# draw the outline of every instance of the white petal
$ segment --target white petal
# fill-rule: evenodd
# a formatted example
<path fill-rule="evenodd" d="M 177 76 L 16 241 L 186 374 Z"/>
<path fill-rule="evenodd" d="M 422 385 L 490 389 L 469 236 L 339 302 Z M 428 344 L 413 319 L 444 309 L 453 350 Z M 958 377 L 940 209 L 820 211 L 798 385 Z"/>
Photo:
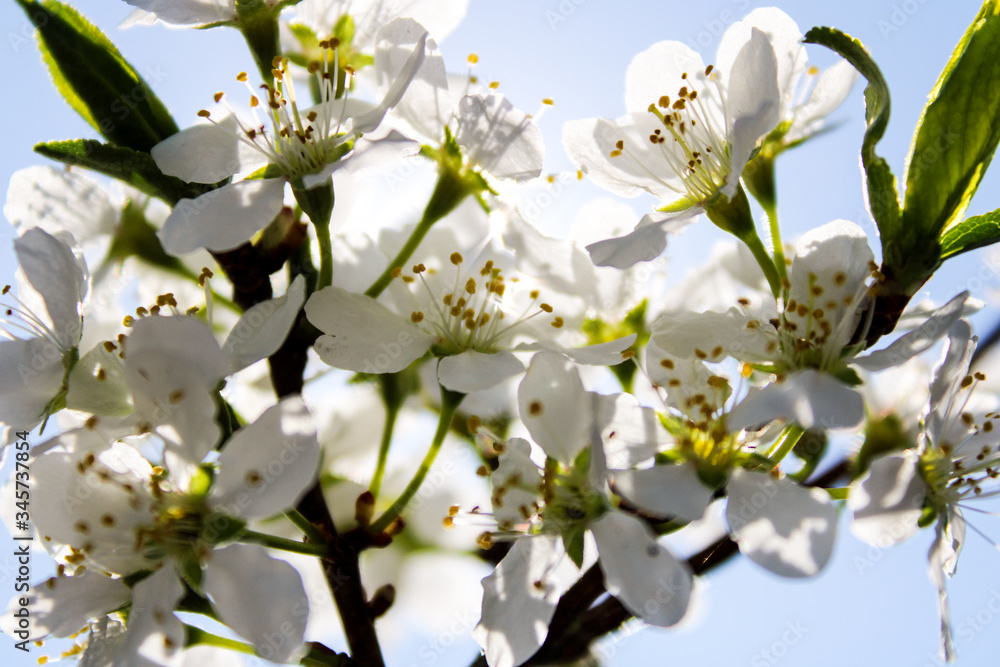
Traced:
<path fill-rule="evenodd" d="M 732 391 L 727 379 L 723 376 L 713 373 L 704 362 L 696 358 L 684 358 L 673 356 L 661 349 L 652 341 L 646 346 L 646 367 L 648 376 L 653 383 L 665 389 L 667 393 L 666 404 L 698 422 L 705 418 L 705 411 L 710 414 L 723 408 Z"/>
<path fill-rule="evenodd" d="M 884 349 L 874 351 L 865 357 L 856 358 L 853 363 L 870 371 L 876 371 L 901 364 L 931 347 L 962 317 L 965 302 L 968 298 L 968 292 L 962 292 L 953 298 L 917 328 L 905 334 Z"/>
<path fill-rule="evenodd" d="M 690 47 L 680 42 L 672 41 L 661 41 L 635 56 L 627 69 L 625 84 L 625 100 L 626 108 L 630 113 L 647 114 L 649 105 L 656 102 L 665 94 L 673 96 L 684 83 L 683 75 L 687 74 L 692 76 L 705 70 L 705 66 L 700 55 Z"/>
<path fill-rule="evenodd" d="M 613 469 L 625 469 L 647 460 L 654 456 L 660 445 L 668 440 L 669 436 L 661 424 L 655 410 L 640 405 L 635 396 L 625 393 L 607 395 L 595 395 L 594 407 L 596 415 L 595 419 L 600 429 L 607 466 Z"/>
<path fill-rule="evenodd" d="M 662 627 L 673 626 L 683 618 L 687 610 L 693 587 L 693 576 L 685 565 L 680 562 L 663 546 L 658 543 L 647 525 L 635 517 L 616 511 L 610 511 L 591 525 L 599 554 L 599 562 L 604 575 L 606 589 L 631 612 L 648 623 Z"/>
<path fill-rule="evenodd" d="M 643 511 L 658 517 L 674 517 L 686 521 L 695 521 L 701 518 L 713 498 L 713 490 L 708 487 L 698 478 L 695 466 L 691 462 L 678 465 L 658 465 L 648 469 L 614 471 L 612 475 L 615 492 Z"/>
<path fill-rule="evenodd" d="M 558 352 L 567 357 L 577 364 L 599 366 L 609 366 L 619 364 L 628 357 L 622 355 L 636 340 L 637 334 L 629 334 L 629 335 L 612 341 L 574 348 L 565 347 L 552 343 L 533 342 L 517 344 L 514 351 L 538 351 L 549 350 Z"/>
<path fill-rule="evenodd" d="M 173 255 L 182 255 L 201 248 L 219 252 L 233 249 L 248 241 L 271 222 L 282 209 L 285 180 L 278 178 L 244 180 L 230 184 L 202 195 L 195 199 L 181 199 L 176 205 L 157 235 L 165 251 Z"/>
<path fill-rule="evenodd" d="M 125 378 L 132 391 L 137 413 L 153 425 L 169 424 L 178 431 L 186 460 L 198 464 L 217 442 L 220 432 L 214 419 L 215 405 L 212 399 L 218 384 L 229 372 L 228 360 L 205 323 L 188 316 L 156 316 L 137 320 L 126 343 Z"/>
<path fill-rule="evenodd" d="M 126 635 L 120 647 L 117 665 L 126 665 L 140 667 L 168 664 L 184 645 L 185 631 L 182 623 L 173 612 L 184 593 L 184 588 L 174 568 L 169 564 L 133 586 L 133 606 L 129 616 Z"/>
<path fill-rule="evenodd" d="M 79 576 L 67 577 L 53 577 L 23 593 L 13 595 L 0 622 L 0 628 L 6 634 L 19 640 L 29 639 L 33 641 L 42 639 L 48 636 L 65 637 L 79 631 L 89 619 L 102 616 L 117 608 L 130 599 L 130 590 L 121 579 L 112 579 L 95 570 L 88 570 Z M 19 627 L 19 619 L 13 616 L 21 607 L 20 598 L 28 598 L 29 625 L 26 636 L 15 634 Z"/>
<path fill-rule="evenodd" d="M 851 484 L 846 507 L 853 512 L 852 533 L 859 539 L 871 545 L 883 548 L 907 539 L 916 532 L 928 489 L 918 470 L 918 457 L 914 451 L 877 458 L 865 474 Z"/>
<path fill-rule="evenodd" d="M 776 58 L 778 88 L 786 105 L 791 103 L 796 92 L 795 85 L 807 66 L 807 54 L 802 42 L 802 34 L 792 18 L 776 7 L 766 7 L 753 10 L 742 20 L 731 25 L 726 31 L 720 41 L 715 64 L 722 73 L 730 72 L 739 51 L 751 36 L 754 27 L 766 34 L 773 47 Z"/>
<path fill-rule="evenodd" d="M 500 562 L 492 574 L 481 581 L 484 589 L 482 619 L 473 631 L 473 636 L 485 652 L 489 667 L 516 667 L 534 655 L 544 642 L 560 593 L 556 585 L 548 579 L 560 554 L 557 538 L 546 536 L 520 538 Z"/>
<path fill-rule="evenodd" d="M 304 307 L 309 321 L 326 334 L 317 340 L 315 348 L 321 359 L 331 366 L 357 372 L 376 373 L 393 373 L 404 369 L 425 354 L 436 341 L 436 337 L 426 333 L 407 319 L 393 312 L 372 298 L 331 286 L 313 294 Z"/>
<path fill-rule="evenodd" d="M 938 590 L 938 600 L 941 623 L 942 649 L 942 657 L 948 662 L 954 661 L 956 657 L 953 644 L 950 613 L 946 586 L 947 578 L 954 574 L 958 556 L 964 543 L 965 533 L 965 521 L 958 513 L 950 513 L 947 517 L 940 518 L 936 527 L 936 536 L 928 555 L 930 576 Z"/>
<path fill-rule="evenodd" d="M 775 327 L 766 321 L 747 315 L 734 307 L 723 313 L 711 311 L 700 313 L 685 312 L 674 314 L 665 314 L 654 322 L 651 338 L 659 348 L 673 357 L 698 359 L 709 362 L 717 362 L 729 355 L 743 361 L 764 361 L 773 359 L 778 346 L 778 335 Z"/>
<path fill-rule="evenodd" d="M 465 393 L 487 389 L 524 371 L 523 363 L 513 354 L 505 351 L 489 354 L 481 353 L 474 350 L 467 350 L 459 354 L 442 358 L 438 367 L 438 379 L 443 386 L 453 391 Z"/>
<path fill-rule="evenodd" d="M 793 123 L 784 141 L 794 141 L 809 135 L 815 125 L 839 107 L 849 94 L 859 75 L 858 71 L 847 60 L 840 60 L 820 75 L 806 103 L 796 109 Z"/>
<path fill-rule="evenodd" d="M 27 339 L 0 340 L 0 376 L 5 380 L 0 387 L 0 423 L 8 424 L 20 429 L 29 429 L 41 422 L 44 410 L 60 391 L 65 371 L 61 350 L 48 341 L 40 338 Z"/>
<path fill-rule="evenodd" d="M 824 489 L 805 488 L 786 478 L 776 480 L 767 473 L 736 470 L 728 485 L 727 519 L 734 539 L 739 545 L 741 552 L 756 563 L 776 574 L 788 577 L 807 577 L 816 575 L 821 571 L 831 556 L 836 536 L 837 510 Z"/>
<path fill-rule="evenodd" d="M 546 236 L 522 217 L 518 211 L 509 213 L 507 224 L 502 233 L 504 245 L 517 255 L 520 268 L 524 273 L 547 283 L 558 291 L 578 295 L 589 300 L 599 289 L 598 278 L 590 259 L 571 242 Z"/>
<path fill-rule="evenodd" d="M 536 513 L 542 501 L 544 489 L 542 472 L 538 466 L 531 458 L 531 445 L 523 438 L 512 438 L 505 443 L 498 457 L 498 467 L 490 475 L 492 491 L 491 497 L 494 515 L 498 527 L 502 530 L 512 529 L 515 525 L 522 524 Z"/>
<path fill-rule="evenodd" d="M 59 344 L 62 349 L 78 346 L 82 334 L 81 303 L 88 293 L 88 277 L 67 242 L 50 234 L 39 228 L 28 229 L 20 238 L 14 240 L 14 247 L 21 270 L 33 289 L 39 294 L 44 301 L 53 332 L 59 337 Z"/>
<path fill-rule="evenodd" d="M 79 241 L 83 243 L 114 232 L 119 217 L 119 207 L 104 188 L 81 170 L 38 166 L 16 171 L 11 178 L 3 213 L 19 233 L 34 227 L 39 227 L 52 234 L 62 231 L 70 232 Z"/>
<path fill-rule="evenodd" d="M 754 27 L 750 39 L 738 53 L 731 72 L 728 90 L 727 111 L 731 120 L 730 135 L 732 147 L 730 172 L 727 178 L 727 186 L 723 193 L 730 197 L 734 193 L 744 167 L 758 141 L 775 127 L 780 119 L 780 103 L 777 76 L 777 63 L 774 51 L 766 35 Z"/>
<path fill-rule="evenodd" d="M 136 547 L 136 531 L 154 521 L 150 507 L 152 500 L 144 486 L 153 468 L 132 447 L 119 442 L 109 447 L 105 438 L 100 433 L 83 428 L 65 433 L 50 442 L 52 449 L 34 460 L 31 466 L 37 492 L 32 498 L 35 511 L 32 516 L 40 535 L 50 538 L 53 545 L 70 545 L 79 549 L 84 543 L 89 543 L 88 560 L 109 572 L 130 573 L 149 566 L 149 562 Z"/>
<path fill-rule="evenodd" d="M 305 301 L 305 279 L 300 275 L 290 285 L 285 295 L 264 301 L 253 306 L 243 314 L 233 328 L 223 345 L 223 350 L 229 355 L 231 364 L 230 372 L 234 373 L 261 359 L 268 357 L 278 350 L 287 337 Z"/>
<path fill-rule="evenodd" d="M 653 151 L 649 142 L 639 138 L 640 131 L 632 117 L 626 116 L 615 121 L 604 119 L 587 119 L 570 121 L 564 124 L 562 140 L 563 145 L 573 164 L 602 188 L 624 197 L 635 197 L 645 191 L 662 198 L 676 197 L 678 190 L 683 192 L 684 186 L 672 170 L 661 173 L 651 174 L 647 165 L 658 163 L 663 158 Z M 627 150 L 612 159 L 610 155 L 619 140 L 625 143 Z M 675 184 L 675 189 L 665 185 L 664 181 Z"/>
<path fill-rule="evenodd" d="M 520 182 L 537 177 L 541 172 L 544 150 L 544 145 L 541 132 L 531 119 L 500 94 L 484 95 L 467 95 L 459 101 L 457 114 L 458 122 L 455 139 L 466 150 L 469 161 L 497 178 L 508 178 Z"/>
<path fill-rule="evenodd" d="M 109 616 L 105 616 L 90 622 L 86 646 L 80 658 L 79 667 L 114 667 L 114 657 L 119 655 L 121 646 L 124 642 L 126 635 L 126 627 L 119 621 Z"/>
<path fill-rule="evenodd" d="M 804 428 L 846 428 L 858 425 L 864 417 L 864 405 L 862 397 L 857 391 L 830 375 L 811 369 L 795 372 L 781 382 L 773 382 L 744 400 L 730 412 L 727 424 L 732 430 L 760 426 L 777 419 L 793 421 Z"/>
<path fill-rule="evenodd" d="M 591 412 L 591 399 L 585 390 L 574 364 L 555 352 L 540 352 L 533 357 L 528 370 L 518 388 L 518 405 L 521 418 L 535 442 L 550 456 L 564 463 L 571 463 L 579 452 L 590 444 L 590 431 L 593 418 Z"/>
<path fill-rule="evenodd" d="M 237 432 L 226 444 L 219 457 L 219 471 L 211 490 L 210 498 L 213 506 L 224 508 L 227 513 L 246 518 L 264 518 L 294 506 L 316 477 L 320 454 L 314 420 L 300 397 L 290 397 L 265 411 L 256 421 Z"/>
<path fill-rule="evenodd" d="M 180 131 L 154 146 L 150 152 L 159 169 L 165 174 L 195 183 L 214 184 L 235 174 L 250 171 L 267 163 L 266 156 L 239 139 L 241 131 L 235 116 L 229 116 L 216 123 L 195 125 Z"/>
<path fill-rule="evenodd" d="M 443 130 L 454 110 L 455 102 L 448 90 L 448 79 L 444 61 L 434 40 L 428 37 L 426 45 L 427 53 L 409 86 L 396 108 L 396 112 L 427 138 L 437 141 L 443 137 Z M 374 63 L 376 82 L 385 89 L 398 77 L 414 47 L 427 29 L 411 18 L 400 21 L 394 21 L 379 32 L 379 41 L 376 45 Z"/>
<path fill-rule="evenodd" d="M 182 25 L 188 25 L 208 23 L 236 19 L 235 5 L 233 0 L 126 0 L 127 3 L 155 15 L 159 19 L 167 23 Z"/>
<path fill-rule="evenodd" d="M 132 411 L 131 393 L 125 378 L 122 360 L 100 344 L 80 358 L 71 371 L 68 380 L 68 390 L 66 398 L 66 407 L 73 410 L 78 410 L 101 416 L 124 416 Z"/>
<path fill-rule="evenodd" d="M 608 266 L 620 269 L 628 268 L 639 262 L 650 261 L 659 256 L 666 247 L 668 234 L 679 232 L 694 220 L 701 212 L 700 208 L 692 207 L 677 213 L 667 213 L 653 212 L 643 217 L 633 231 L 624 236 L 597 242 L 586 247 L 594 264 L 598 266 Z"/>
<path fill-rule="evenodd" d="M 976 347 L 976 340 L 972 336 L 971 327 L 966 320 L 958 320 L 948 333 L 949 337 L 948 345 L 942 361 L 935 367 L 930 389 L 929 402 L 925 418 L 925 432 L 931 443 L 940 443 L 952 406 L 954 396 L 968 372 L 971 359 Z"/>
<path fill-rule="evenodd" d="M 428 34 L 424 32 L 414 46 L 389 87 L 382 101 L 370 112 L 355 119 L 354 127 L 358 132 L 365 133 L 371 132 L 380 124 L 388 109 L 393 107 L 399 102 L 423 61 Z M 397 33 L 397 22 L 407 22 L 411 19 L 397 19 L 382 27 L 376 37 L 376 43 L 383 41 L 383 34 Z"/>
<path fill-rule="evenodd" d="M 293 566 L 284 561 L 272 558 L 264 548 L 256 545 L 235 544 L 212 552 L 204 571 L 204 587 L 218 609 L 221 620 L 236 632 L 254 645 L 260 655 L 278 663 L 288 663 L 301 648 L 309 610 L 308 600 L 299 574 Z"/>

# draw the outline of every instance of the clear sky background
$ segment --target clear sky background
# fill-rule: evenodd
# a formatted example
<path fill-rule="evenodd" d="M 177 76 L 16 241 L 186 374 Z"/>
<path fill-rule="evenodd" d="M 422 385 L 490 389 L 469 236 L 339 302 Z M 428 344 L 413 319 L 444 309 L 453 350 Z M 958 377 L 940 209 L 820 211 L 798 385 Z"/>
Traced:
<path fill-rule="evenodd" d="M 873 550 L 852 538 L 844 521 L 833 561 L 816 580 L 802 582 L 780 579 L 739 558 L 703 579 L 705 594 L 695 621 L 675 630 L 630 627 L 630 632 L 601 645 L 610 665 L 808 665 L 812 667 L 936 665 L 939 639 L 935 591 L 926 574 L 929 531 L 885 552 Z M 624 73 L 632 57 L 658 40 L 675 39 L 696 47 L 710 63 L 724 27 L 764 3 L 742 0 L 636 2 L 625 0 L 472 0 L 467 20 L 440 45 L 448 63 L 461 72 L 468 52 L 478 52 L 482 80 L 498 80 L 515 105 L 531 112 L 546 96 L 556 100 L 541 122 L 547 145 L 546 172 L 572 170 L 561 146 L 561 125 L 568 120 L 593 116 L 617 117 L 624 112 Z M 910 138 L 928 91 L 980 4 L 974 0 L 847 0 L 835 3 L 788 0 L 778 5 L 796 20 L 803 32 L 813 25 L 833 25 L 863 40 L 882 69 L 892 92 L 892 117 L 880 150 L 900 177 Z M 190 125 L 215 91 L 230 84 L 235 73 L 253 66 L 239 35 L 232 30 L 169 30 L 161 26 L 120 31 L 115 27 L 129 11 L 123 3 L 106 0 L 79 0 L 77 6 L 109 35 L 164 100 L 182 127 Z M 875 229 L 864 210 L 857 154 L 863 130 L 861 83 L 835 118 L 845 121 L 840 129 L 782 157 L 778 163 L 779 202 L 786 240 L 837 217 L 853 220 L 869 231 L 876 249 Z M 17 169 L 44 162 L 30 150 L 39 141 L 93 136 L 92 131 L 58 96 L 48 80 L 31 37 L 31 27 L 14 2 L 0 2 L 0 53 L 4 54 L 8 82 L 0 115 L 4 146 L 0 154 L 0 184 Z M 972 533 L 949 588 L 961 666 L 995 666 L 1000 649 L 1000 554 Z M 948 266 L 927 285 L 927 294 L 940 302 L 966 287 L 985 300 L 998 286 L 998 276 L 981 250 Z M 422 652 L 436 640 L 414 638 L 389 656 L 392 665 L 468 665 L 475 653 L 468 639 L 442 652 Z M 673 278 L 704 257 L 721 232 L 709 224 L 693 226 L 673 242 L 667 256 Z M 606 194 L 587 182 L 566 187 L 536 221 L 553 236 L 566 229 L 577 208 L 589 198 Z M 986 176 L 969 214 L 1000 208 L 1000 178 L 995 170 Z M 5 222 L 0 228 L 0 275 L 5 282 L 13 272 L 12 231 Z M 13 592 L 10 555 L 0 555 L 0 600 Z M 0 639 L 0 660 L 17 666 L 34 664 L 5 641 Z M 1000 315 L 994 303 L 973 319 L 978 332 L 988 332 Z M 823 67 L 832 62 L 831 53 L 811 46 L 810 60 Z M 979 528 L 998 536 L 990 517 L 972 517 Z M 648 209 L 651 199 L 633 199 L 637 212 Z"/>

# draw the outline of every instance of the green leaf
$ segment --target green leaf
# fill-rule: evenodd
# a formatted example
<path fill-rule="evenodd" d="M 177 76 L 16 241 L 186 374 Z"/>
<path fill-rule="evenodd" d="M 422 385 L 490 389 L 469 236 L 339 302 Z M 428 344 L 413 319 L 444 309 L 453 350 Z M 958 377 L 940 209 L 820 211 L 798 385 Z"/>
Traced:
<path fill-rule="evenodd" d="M 195 198 L 214 187 L 187 183 L 175 177 L 164 175 L 149 154 L 128 148 L 106 144 L 93 140 L 74 140 L 39 143 L 34 148 L 35 152 L 68 165 L 84 167 L 121 180 L 152 196 L 162 199 L 172 205 L 182 198 Z"/>
<path fill-rule="evenodd" d="M 178 131 L 178 127 L 165 107 L 145 81 L 125 59 L 109 39 L 74 9 L 55 0 L 47 0 L 42 3 L 30 0 L 16 0 L 38 27 L 37 33 L 44 60 L 60 93 L 85 120 L 113 144 L 147 152 L 155 145 Z"/>
<path fill-rule="evenodd" d="M 995 243 L 1000 240 L 1000 209 L 981 215 L 972 217 L 952 226 L 944 232 L 941 238 L 942 261 L 968 251 Z"/>
<path fill-rule="evenodd" d="M 860 41 L 836 29 L 827 27 L 812 28 L 805 36 L 804 42 L 819 44 L 830 48 L 851 63 L 868 82 L 865 92 L 867 126 L 861 149 L 862 164 L 866 175 L 867 197 L 870 211 L 878 226 L 883 244 L 883 249 L 899 235 L 901 215 L 895 177 L 886 161 L 874 152 L 885 131 L 890 113 L 890 99 L 888 87 L 882 73 Z"/>
<path fill-rule="evenodd" d="M 903 212 L 904 226 L 908 229 L 920 229 L 921 235 L 937 237 L 960 219 L 975 192 L 1000 140 L 1000 59 L 997 55 L 997 45 L 1000 41 L 1000 0 L 987 0 L 974 21 L 959 42 L 933 90 L 918 122 L 907 164 L 906 188 Z"/>

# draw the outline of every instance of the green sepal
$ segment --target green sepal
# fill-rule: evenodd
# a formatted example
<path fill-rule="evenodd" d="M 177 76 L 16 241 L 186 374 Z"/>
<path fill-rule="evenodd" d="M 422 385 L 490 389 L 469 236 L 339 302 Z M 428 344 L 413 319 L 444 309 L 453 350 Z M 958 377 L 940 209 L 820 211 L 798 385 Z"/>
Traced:
<path fill-rule="evenodd" d="M 757 236 L 755 224 L 751 209 L 743 187 L 739 186 L 731 199 L 718 192 L 713 198 L 705 202 L 704 206 L 706 215 L 716 226 L 742 240 Z"/>
<path fill-rule="evenodd" d="M 803 41 L 828 47 L 849 61 L 868 82 L 864 92 L 866 104 L 866 127 L 861 150 L 862 165 L 865 170 L 869 209 L 879 229 L 883 245 L 883 254 L 887 255 L 887 245 L 895 243 L 901 231 L 900 227 L 901 213 L 895 178 L 887 162 L 874 151 L 885 131 L 890 113 L 890 100 L 888 87 L 882 73 L 860 41 L 836 29 L 827 27 L 816 27 L 807 32 Z"/>
<path fill-rule="evenodd" d="M 278 11 L 265 0 L 235 0 L 235 8 L 238 20 L 237 26 L 241 31 L 265 82 L 269 83 L 273 81 L 272 69 L 274 60 L 280 53 Z"/>
<path fill-rule="evenodd" d="M 233 540 L 246 528 L 246 522 L 230 514 L 219 512 L 208 515 L 201 530 L 200 539 L 211 545 L 215 545 Z"/>
<path fill-rule="evenodd" d="M 937 237 L 952 226 L 964 212 L 977 189 L 1000 141 L 1000 63 L 996 46 L 1000 41 L 1000 0 L 987 0 L 957 46 L 939 78 L 919 119 L 907 161 L 906 189 L 903 210 L 903 227 L 921 237 Z"/>
<path fill-rule="evenodd" d="M 583 565 L 585 536 L 586 532 L 586 525 L 581 523 L 570 525 L 562 534 L 562 538 L 566 553 L 574 564 L 580 569 Z"/>
<path fill-rule="evenodd" d="M 765 456 L 756 452 L 748 452 L 740 457 L 740 467 L 749 470 L 759 469 L 770 470 L 775 467 L 776 462 Z"/>
<path fill-rule="evenodd" d="M 308 189 L 300 182 L 292 183 L 292 191 L 297 203 L 314 224 L 318 226 L 328 226 L 334 209 L 335 198 L 332 178 L 327 178 L 325 182 Z"/>
<path fill-rule="evenodd" d="M 932 506 L 926 503 L 922 510 L 922 514 L 918 519 L 917 523 L 920 528 L 925 528 L 931 525 L 937 520 L 938 514 L 937 510 Z"/>
<path fill-rule="evenodd" d="M 971 217 L 948 228 L 941 236 L 941 262 L 968 251 L 993 244 L 1000 240 L 1000 209 L 988 213 Z"/>
<path fill-rule="evenodd" d="M 70 6 L 51 0 L 43 2 L 16 0 L 36 25 L 40 49 L 57 89 L 67 102 L 92 126 L 113 144 L 147 152 L 154 146 L 179 130 L 168 111 L 149 86 L 105 35 Z"/>
<path fill-rule="evenodd" d="M 172 205 L 183 198 L 195 198 L 216 187 L 187 183 L 177 178 L 163 174 L 149 154 L 125 147 L 106 144 L 96 140 L 78 139 L 74 140 L 41 143 L 34 146 L 34 151 L 41 155 L 68 165 L 90 169 L 122 181 L 145 193 L 163 200 Z"/>
<path fill-rule="evenodd" d="M 877 458 L 883 455 L 904 450 L 915 445 L 906 434 L 902 423 L 897 415 L 891 413 L 879 418 L 869 418 L 865 425 L 863 443 L 853 463 L 852 477 L 856 479 L 868 471 L 872 462 Z"/>
<path fill-rule="evenodd" d="M 134 586 L 154 574 L 156 570 L 140 570 L 123 576 L 122 580 L 125 585 L 130 588 L 134 588 Z"/>
<path fill-rule="evenodd" d="M 354 39 L 355 31 L 355 24 L 353 19 L 350 14 L 343 14 L 337 21 L 332 32 L 332 36 L 339 40 L 341 44 L 352 44 Z"/>
<path fill-rule="evenodd" d="M 193 552 L 186 552 L 173 559 L 176 565 L 177 571 L 190 588 L 196 591 L 202 591 L 202 571 L 200 562 Z"/>
<path fill-rule="evenodd" d="M 859 386 L 863 384 L 863 380 L 854 368 L 850 367 L 843 367 L 832 374 L 838 379 L 850 386 Z"/>

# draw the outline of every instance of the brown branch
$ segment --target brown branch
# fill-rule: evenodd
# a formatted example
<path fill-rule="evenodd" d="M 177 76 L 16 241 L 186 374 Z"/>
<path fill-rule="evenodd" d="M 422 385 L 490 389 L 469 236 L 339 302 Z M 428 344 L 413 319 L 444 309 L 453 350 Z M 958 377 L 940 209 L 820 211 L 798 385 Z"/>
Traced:
<path fill-rule="evenodd" d="M 538 667 L 578 660 L 588 655 L 592 643 L 604 635 L 614 631 L 633 616 L 618 600 L 611 596 L 592 607 L 593 603 L 606 593 L 600 568 L 595 564 L 563 595 L 558 604 L 545 642 L 535 655 L 521 667 Z M 694 575 L 704 575 L 739 554 L 738 545 L 726 535 L 688 558 L 686 563 Z M 849 472 L 849 463 L 845 459 L 810 481 L 807 486 L 826 488 L 833 486 Z M 472 667 L 487 667 L 485 657 L 481 655 L 472 663 Z"/>

